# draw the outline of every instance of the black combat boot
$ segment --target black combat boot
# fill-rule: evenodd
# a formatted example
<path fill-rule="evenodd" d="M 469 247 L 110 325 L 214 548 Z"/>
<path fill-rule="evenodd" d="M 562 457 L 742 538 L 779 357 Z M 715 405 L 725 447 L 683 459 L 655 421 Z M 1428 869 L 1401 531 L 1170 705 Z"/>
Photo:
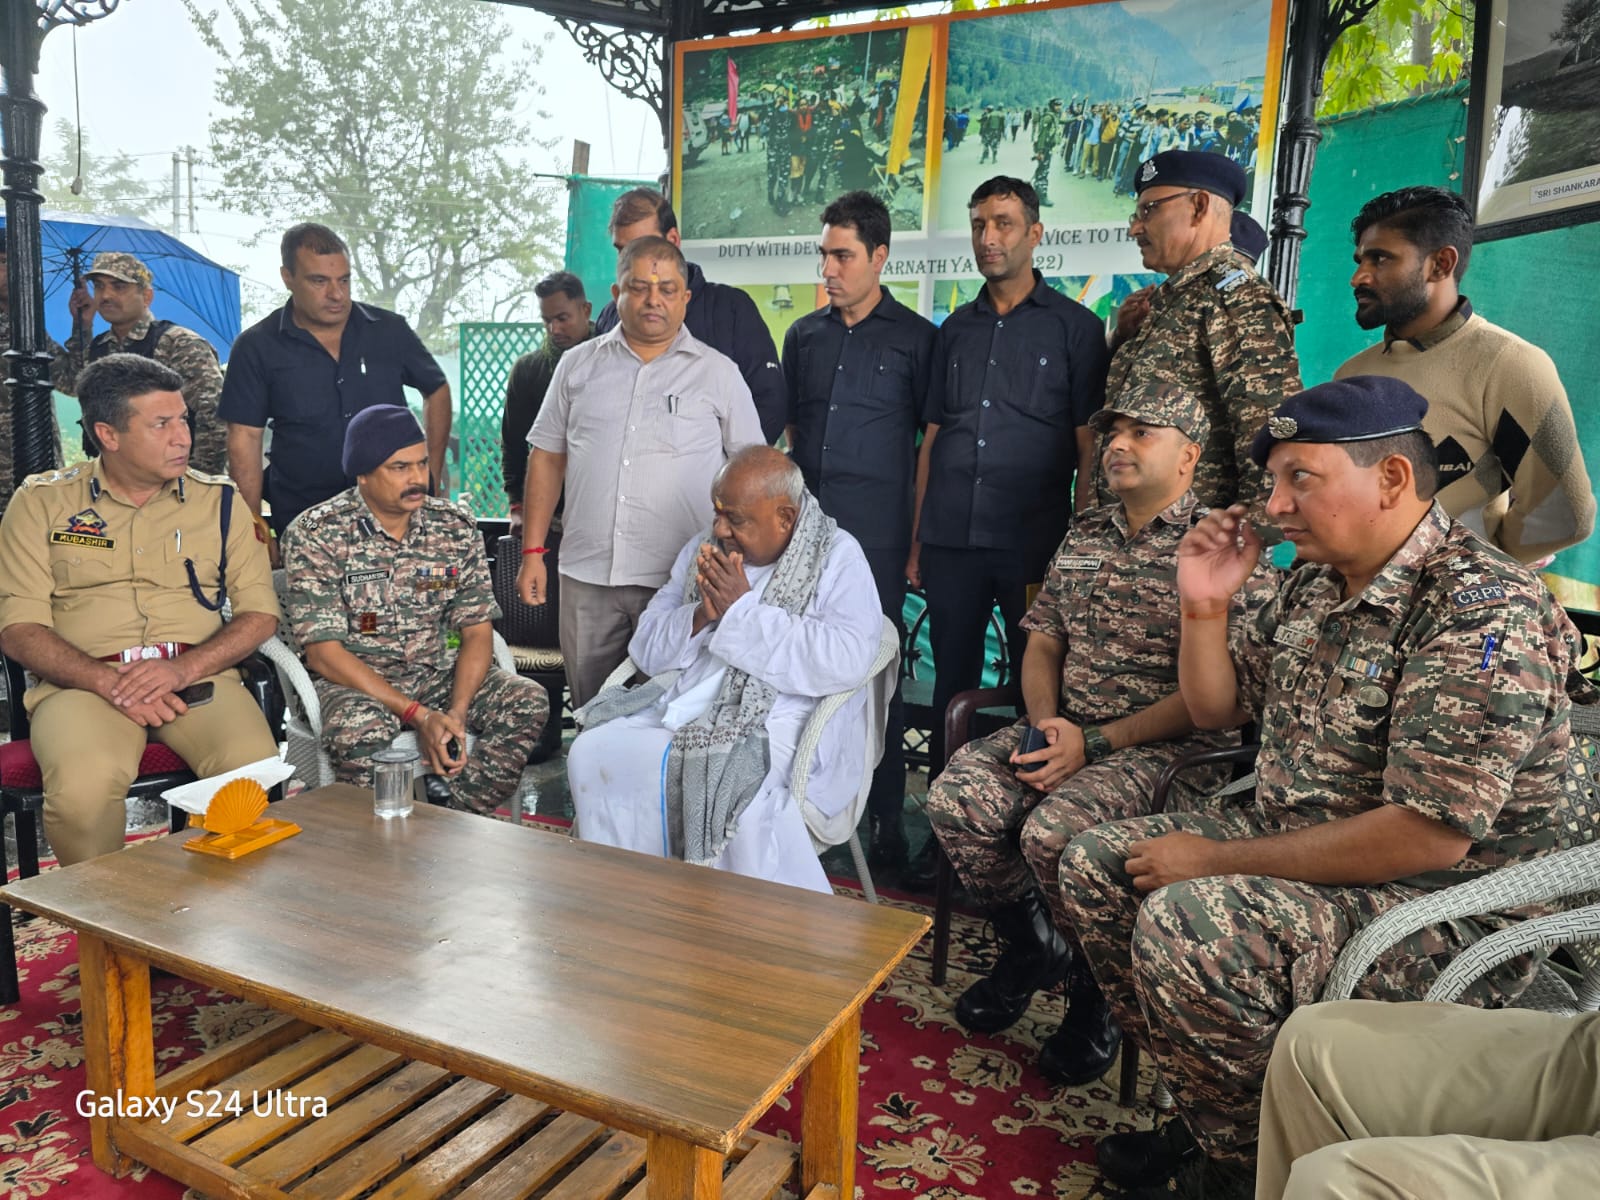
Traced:
<path fill-rule="evenodd" d="M 1067 1006 L 1063 1022 L 1041 1047 L 1038 1063 L 1041 1074 L 1054 1083 L 1069 1086 L 1083 1085 L 1100 1079 L 1116 1059 L 1122 1033 L 1113 1019 L 1107 1003 L 1087 966 L 1079 955 L 1067 977 Z"/>
<path fill-rule="evenodd" d="M 1048 909 L 1035 891 L 1024 898 L 990 912 L 990 920 L 1000 946 L 1000 953 L 988 976 L 971 985 L 958 999 L 954 1011 L 959 1022 L 970 1031 L 993 1034 L 1014 1024 L 1025 1012 L 1035 991 L 1055 985 L 1063 978 L 1072 959 L 1071 948 L 1052 923 Z"/>

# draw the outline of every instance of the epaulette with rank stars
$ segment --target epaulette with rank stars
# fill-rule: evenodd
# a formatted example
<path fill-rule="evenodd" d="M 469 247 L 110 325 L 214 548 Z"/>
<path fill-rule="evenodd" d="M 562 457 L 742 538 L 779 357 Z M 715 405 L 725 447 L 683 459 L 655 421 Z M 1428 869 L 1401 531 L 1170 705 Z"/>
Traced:
<path fill-rule="evenodd" d="M 19 490 L 35 486 L 51 486 L 71 481 L 79 477 L 92 464 L 85 462 L 68 467 L 34 474 L 26 477 L 20 486 Z"/>

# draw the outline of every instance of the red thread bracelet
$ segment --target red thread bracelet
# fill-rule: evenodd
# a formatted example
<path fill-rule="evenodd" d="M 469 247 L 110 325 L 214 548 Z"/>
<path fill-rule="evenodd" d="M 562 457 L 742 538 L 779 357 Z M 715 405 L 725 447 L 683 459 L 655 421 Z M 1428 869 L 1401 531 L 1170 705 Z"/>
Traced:
<path fill-rule="evenodd" d="M 534 554 L 544 554 L 548 552 L 548 548 L 543 546 L 529 548 L 525 548 L 521 551 L 524 556 Z"/>
<path fill-rule="evenodd" d="M 403 726 L 409 725 L 414 715 L 420 707 L 420 701 L 413 700 L 403 713 L 401 719 Z"/>

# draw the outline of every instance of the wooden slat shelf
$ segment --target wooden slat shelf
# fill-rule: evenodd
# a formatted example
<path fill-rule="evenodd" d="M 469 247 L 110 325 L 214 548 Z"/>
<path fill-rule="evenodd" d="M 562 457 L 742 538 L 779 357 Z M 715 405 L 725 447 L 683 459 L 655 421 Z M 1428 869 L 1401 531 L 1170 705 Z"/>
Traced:
<path fill-rule="evenodd" d="M 201 1173 L 215 1185 L 219 1172 L 234 1195 L 305 1200 L 435 1200 L 646 1200 L 646 1140 L 586 1118 L 303 1023 L 284 1021 L 255 1030 L 156 1080 L 156 1093 L 177 1102 L 171 1119 L 118 1120 L 115 1140 L 124 1151 L 187 1183 Z M 770 1200 L 782 1186 L 795 1184 L 800 1158 L 798 1145 L 751 1132 L 726 1160 L 721 1189 L 726 1200 Z M 313 1101 L 324 1100 L 326 1115 L 317 1114 Z"/>

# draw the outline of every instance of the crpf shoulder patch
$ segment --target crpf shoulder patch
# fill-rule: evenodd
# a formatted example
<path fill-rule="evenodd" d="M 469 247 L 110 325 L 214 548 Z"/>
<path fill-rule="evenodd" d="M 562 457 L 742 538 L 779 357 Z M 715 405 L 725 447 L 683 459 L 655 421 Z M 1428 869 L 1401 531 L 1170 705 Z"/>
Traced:
<path fill-rule="evenodd" d="M 1451 595 L 1452 605 L 1459 610 L 1504 603 L 1507 595 L 1502 584 L 1497 581 L 1491 581 L 1478 584 L 1458 591 Z"/>

